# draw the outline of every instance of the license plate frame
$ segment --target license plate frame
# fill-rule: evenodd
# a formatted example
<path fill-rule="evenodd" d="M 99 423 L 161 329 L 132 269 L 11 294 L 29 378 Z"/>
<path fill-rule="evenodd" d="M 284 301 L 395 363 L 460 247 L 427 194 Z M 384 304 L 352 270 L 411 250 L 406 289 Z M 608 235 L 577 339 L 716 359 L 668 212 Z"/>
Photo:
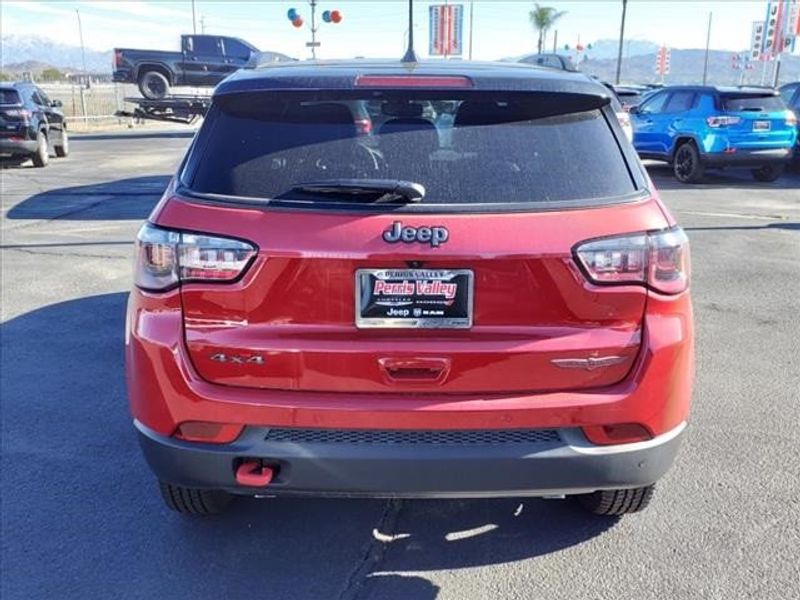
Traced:
<path fill-rule="evenodd" d="M 771 122 L 766 120 L 755 120 L 753 123 L 753 132 L 767 132 L 771 130 Z"/>
<path fill-rule="evenodd" d="M 450 329 L 470 329 L 473 323 L 474 287 L 474 271 L 470 269 L 439 269 L 408 268 L 404 269 L 357 269 L 355 275 L 355 324 L 357 328 Z M 414 288 L 411 293 L 400 291 L 388 293 L 381 300 L 375 293 L 377 281 L 406 286 L 410 285 Z M 447 298 L 448 287 L 435 284 L 456 284 L 452 299 Z M 423 284 L 421 289 L 416 282 Z M 402 311 L 409 311 L 403 316 Z"/>

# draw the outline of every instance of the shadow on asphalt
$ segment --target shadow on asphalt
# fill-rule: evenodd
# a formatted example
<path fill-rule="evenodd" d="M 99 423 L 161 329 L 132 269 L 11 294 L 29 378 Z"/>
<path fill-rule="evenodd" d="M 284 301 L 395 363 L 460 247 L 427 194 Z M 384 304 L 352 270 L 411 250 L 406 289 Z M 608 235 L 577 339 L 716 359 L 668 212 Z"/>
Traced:
<path fill-rule="evenodd" d="M 34 168 L 30 159 L 26 157 L 22 158 L 16 157 L 0 157 L 0 170 L 16 168 L 23 168 L 27 167 Z"/>
<path fill-rule="evenodd" d="M 166 188 L 171 178 L 170 174 L 122 179 L 95 184 L 54 189 L 34 195 L 15 205 L 7 213 L 7 219 L 87 220 L 142 220 L 147 218 Z"/>
<path fill-rule="evenodd" d="M 707 171 L 702 181 L 695 184 L 684 184 L 675 179 L 670 166 L 662 163 L 653 163 L 647 162 L 646 167 L 658 190 L 672 190 L 685 191 L 699 189 L 733 188 L 738 189 L 750 189 L 757 191 L 768 189 L 800 189 L 800 174 L 788 170 L 777 180 L 773 182 L 759 182 L 753 179 L 749 169 L 711 170 Z"/>
<path fill-rule="evenodd" d="M 145 131 L 133 133 L 122 132 L 103 134 L 72 134 L 70 137 L 70 142 L 115 140 L 120 141 L 126 139 L 171 139 L 192 138 L 196 132 L 192 129 L 187 131 L 153 132 L 149 132 Z"/>
<path fill-rule="evenodd" d="M 750 225 L 728 226 L 694 227 L 682 227 L 686 231 L 727 231 L 770 230 L 779 230 L 800 231 L 800 223 L 796 222 L 776 222 L 763 225 Z"/>
<path fill-rule="evenodd" d="M 385 575 L 383 571 L 429 571 L 517 561 L 579 544 L 610 529 L 617 521 L 588 517 L 567 503 L 524 499 L 449 501 L 398 501 L 308 498 L 240 499 L 224 517 L 204 519 L 186 518 L 168 511 L 162 504 L 154 480 L 140 454 L 128 413 L 123 376 L 123 335 L 126 294 L 116 293 L 77 299 L 37 309 L 0 324 L 3 414 L 3 595 L 8 598 L 75 598 L 117 596 L 190 598 L 259 596 L 286 599 L 351 598 L 358 588 L 376 589 L 370 598 L 435 598 L 438 590 L 425 579 Z"/>

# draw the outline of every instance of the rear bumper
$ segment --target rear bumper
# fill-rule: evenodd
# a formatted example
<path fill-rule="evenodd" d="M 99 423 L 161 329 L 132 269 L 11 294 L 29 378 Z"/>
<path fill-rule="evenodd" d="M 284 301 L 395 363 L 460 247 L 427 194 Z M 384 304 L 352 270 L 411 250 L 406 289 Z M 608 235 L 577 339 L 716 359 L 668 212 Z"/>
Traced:
<path fill-rule="evenodd" d="M 217 445 L 194 443 L 162 436 L 135 420 L 144 455 L 154 473 L 163 481 L 189 487 L 224 489 L 238 494 L 257 495 L 304 494 L 321 495 L 381 497 L 491 497 L 562 495 L 586 493 L 602 489 L 633 488 L 653 483 L 666 473 L 677 454 L 685 427 L 685 423 L 647 442 L 609 446 L 597 446 L 588 442 L 578 428 L 565 428 L 550 436 L 532 436 L 532 440 L 518 439 L 508 443 L 488 443 L 484 441 L 392 443 L 348 437 L 334 441 L 306 436 L 299 442 L 282 435 L 279 441 L 269 439 L 270 428 L 249 426 L 234 443 Z M 264 488 L 244 487 L 236 484 L 235 469 L 244 459 L 258 459 L 277 470 L 273 481 Z"/>
<path fill-rule="evenodd" d="M 37 148 L 37 140 L 19 139 L 0 138 L 0 154 L 31 154 L 35 152 Z"/>
<path fill-rule="evenodd" d="M 702 155 L 702 160 L 705 165 L 711 167 L 736 166 L 760 166 L 770 164 L 779 164 L 788 162 L 792 156 L 793 149 L 789 147 L 785 148 L 758 150 L 738 150 L 733 153 L 706 153 Z"/>
<path fill-rule="evenodd" d="M 132 70 L 128 69 L 118 69 L 112 72 L 112 81 L 116 82 L 127 83 L 135 83 Z"/>

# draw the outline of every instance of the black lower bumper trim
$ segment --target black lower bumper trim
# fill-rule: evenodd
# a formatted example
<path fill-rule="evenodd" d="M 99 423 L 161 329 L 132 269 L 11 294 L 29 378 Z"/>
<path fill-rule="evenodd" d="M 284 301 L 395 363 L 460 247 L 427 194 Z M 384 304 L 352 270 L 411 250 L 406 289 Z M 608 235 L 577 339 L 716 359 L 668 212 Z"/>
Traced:
<path fill-rule="evenodd" d="M 237 493 L 255 495 L 303 494 L 380 497 L 479 497 L 534 496 L 586 493 L 600 489 L 632 488 L 652 484 L 669 469 L 679 448 L 684 425 L 649 442 L 603 447 L 590 444 L 579 429 L 560 429 L 560 440 L 547 439 L 499 444 L 459 444 L 299 443 L 268 440 L 269 428 L 248 427 L 234 443 L 219 445 L 194 443 L 161 436 L 136 421 L 139 438 L 147 461 L 158 478 L 169 483 L 189 487 L 223 489 Z M 238 486 L 235 480 L 235 468 L 245 458 L 254 458 L 276 468 L 276 477 L 263 489 Z"/>
<path fill-rule="evenodd" d="M 702 160 L 703 164 L 709 167 L 739 166 L 744 167 L 746 166 L 755 167 L 766 165 L 787 163 L 792 157 L 792 148 L 786 148 L 784 149 L 756 150 L 738 150 L 733 153 L 710 153 L 702 155 Z"/>

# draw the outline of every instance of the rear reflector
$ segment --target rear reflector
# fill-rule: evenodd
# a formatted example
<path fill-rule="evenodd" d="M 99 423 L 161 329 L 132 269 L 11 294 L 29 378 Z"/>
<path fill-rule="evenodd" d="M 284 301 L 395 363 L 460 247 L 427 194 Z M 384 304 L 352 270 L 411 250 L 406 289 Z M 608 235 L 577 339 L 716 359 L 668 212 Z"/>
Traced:
<path fill-rule="evenodd" d="M 361 75 L 356 78 L 355 83 L 355 87 L 392 88 L 471 88 L 473 85 L 472 80 L 467 77 L 461 76 L 412 75 Z"/>
<path fill-rule="evenodd" d="M 671 229 L 657 232 L 631 234 L 600 239 L 586 242 L 577 246 L 574 251 L 576 259 L 590 281 L 597 284 L 606 285 L 639 284 L 645 285 L 658 292 L 669 294 L 676 294 L 685 290 L 688 286 L 690 271 L 688 239 L 682 229 L 676 227 Z"/>
<path fill-rule="evenodd" d="M 211 443 L 229 443 L 237 439 L 243 429 L 242 425 L 206 422 L 198 421 L 188 421 L 180 424 L 175 432 L 174 437 L 185 441 Z"/>
<path fill-rule="evenodd" d="M 599 445 L 607 445 L 631 443 L 646 441 L 652 439 L 653 437 L 650 431 L 642 425 L 634 423 L 624 423 L 622 424 L 617 424 L 598 426 L 591 426 L 583 427 L 583 431 L 588 440 L 593 443 Z"/>

